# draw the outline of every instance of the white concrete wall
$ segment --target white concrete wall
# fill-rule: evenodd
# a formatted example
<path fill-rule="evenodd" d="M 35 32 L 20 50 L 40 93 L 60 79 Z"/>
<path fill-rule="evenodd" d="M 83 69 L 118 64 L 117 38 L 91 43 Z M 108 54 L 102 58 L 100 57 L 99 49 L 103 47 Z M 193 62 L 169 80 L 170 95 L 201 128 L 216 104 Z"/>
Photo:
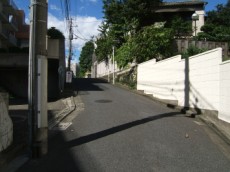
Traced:
<path fill-rule="evenodd" d="M 7 104 L 8 99 L 8 95 L 5 94 L 7 93 L 0 93 L 0 152 L 4 150 L 9 146 L 10 146 L 13 141 L 13 124 L 11 118 L 9 117 L 8 110 L 8 102 Z M 6 95 L 3 95 L 4 94 Z"/>
<path fill-rule="evenodd" d="M 229 110 L 230 104 L 230 61 L 225 61 L 227 62 L 223 62 L 220 66 L 220 81 L 221 79 L 220 86 L 220 105 L 219 118 L 230 123 L 230 108 Z"/>
<path fill-rule="evenodd" d="M 97 66 L 96 72 L 97 70 L 96 75 L 97 78 L 105 76 L 109 74 L 110 72 L 110 74 L 113 73 L 113 64 L 111 58 L 106 65 L 106 63 L 107 62 L 103 61 L 99 63 L 97 63 L 96 68 Z M 115 72 L 121 71 L 120 70 L 117 65 L 115 61 Z M 95 67 L 95 64 L 94 65 Z"/>
<path fill-rule="evenodd" d="M 204 109 L 209 110 L 216 110 L 220 112 L 220 117 L 226 121 L 229 121 L 229 116 L 226 114 L 230 114 L 227 108 L 230 104 L 230 93 L 226 94 L 229 90 L 230 86 L 230 80 L 229 73 L 224 71 L 230 71 L 230 66 L 229 62 L 221 64 L 222 62 L 222 48 L 218 48 L 213 50 L 191 57 L 186 60 L 181 58 L 181 56 L 177 56 L 158 62 L 152 60 L 138 65 L 137 88 L 139 90 L 144 90 L 145 93 L 150 94 L 157 98 L 161 99 L 170 100 L 174 100 L 178 101 L 178 105 L 184 107 L 188 107 Z"/>

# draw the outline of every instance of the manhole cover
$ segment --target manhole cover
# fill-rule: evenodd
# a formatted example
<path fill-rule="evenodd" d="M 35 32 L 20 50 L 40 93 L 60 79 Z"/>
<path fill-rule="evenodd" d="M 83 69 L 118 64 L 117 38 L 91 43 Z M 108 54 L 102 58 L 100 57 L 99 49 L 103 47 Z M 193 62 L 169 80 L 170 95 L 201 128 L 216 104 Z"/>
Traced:
<path fill-rule="evenodd" d="M 65 130 L 73 123 L 69 122 L 67 123 L 60 123 L 56 125 L 53 129 L 54 130 Z"/>
<path fill-rule="evenodd" d="M 97 100 L 94 102 L 101 103 L 108 103 L 112 102 L 112 100 L 100 99 L 102 100 Z"/>

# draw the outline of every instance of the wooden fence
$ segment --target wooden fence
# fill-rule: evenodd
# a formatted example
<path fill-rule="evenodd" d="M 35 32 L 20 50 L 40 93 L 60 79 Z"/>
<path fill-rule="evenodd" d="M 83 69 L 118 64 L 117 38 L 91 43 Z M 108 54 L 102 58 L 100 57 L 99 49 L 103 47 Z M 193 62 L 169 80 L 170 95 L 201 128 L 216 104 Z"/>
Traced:
<path fill-rule="evenodd" d="M 222 48 L 222 56 L 225 57 L 230 57 L 230 53 L 228 43 L 226 42 L 219 42 L 203 41 L 186 40 L 184 39 L 177 39 L 176 42 L 178 50 L 178 52 L 182 52 L 186 51 L 186 49 L 192 45 L 195 45 L 197 48 L 211 50 L 211 49 L 220 48 L 218 47 Z"/>

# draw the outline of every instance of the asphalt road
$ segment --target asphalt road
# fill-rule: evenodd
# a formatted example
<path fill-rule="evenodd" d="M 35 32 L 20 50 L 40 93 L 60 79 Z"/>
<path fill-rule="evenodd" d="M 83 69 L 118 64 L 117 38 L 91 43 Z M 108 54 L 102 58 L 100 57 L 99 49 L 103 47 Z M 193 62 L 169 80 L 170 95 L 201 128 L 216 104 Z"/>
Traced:
<path fill-rule="evenodd" d="M 209 127 L 202 123 L 196 118 L 190 118 L 172 109 L 170 109 L 148 98 L 98 80 L 92 79 L 79 79 L 74 82 L 74 87 L 78 95 L 74 98 L 78 108 L 62 122 L 73 122 L 67 129 L 62 131 L 52 130 L 49 133 L 49 151 L 48 155 L 38 160 L 32 160 L 27 163 L 17 171 L 24 172 L 30 171 L 35 172 L 63 172 L 122 172 L 145 172 L 149 171 L 158 172 L 230 172 L 230 161 L 228 151 L 229 145 L 225 145 L 218 136 L 209 129 Z"/>

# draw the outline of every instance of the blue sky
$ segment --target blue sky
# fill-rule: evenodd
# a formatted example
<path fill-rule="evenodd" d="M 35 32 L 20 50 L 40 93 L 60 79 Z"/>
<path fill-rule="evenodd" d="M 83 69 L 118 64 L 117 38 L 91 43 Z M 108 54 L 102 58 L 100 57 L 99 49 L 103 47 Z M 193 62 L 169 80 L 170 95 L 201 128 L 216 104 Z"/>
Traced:
<path fill-rule="evenodd" d="M 91 38 L 92 36 L 96 36 L 99 32 L 98 31 L 98 27 L 101 23 L 103 18 L 102 7 L 103 5 L 102 0 L 70 0 L 70 14 L 73 19 L 73 23 L 74 27 L 73 28 L 74 33 L 80 38 L 73 40 L 73 46 L 74 50 L 73 59 L 74 61 L 78 61 L 78 60 L 82 46 L 84 46 L 85 42 Z M 64 5 L 64 0 L 48 0 L 48 28 L 55 27 L 64 33 L 67 38 L 68 33 L 61 3 Z M 24 10 L 26 15 L 26 22 L 29 23 L 29 10 L 30 0 L 13 0 L 18 7 L 18 8 Z M 213 10 L 217 4 L 226 4 L 228 0 L 207 0 L 208 4 L 206 6 L 205 10 L 208 11 Z M 164 0 L 167 1 L 178 1 L 176 0 Z M 68 48 L 68 44 L 66 41 L 66 45 Z M 68 55 L 68 53 L 65 54 Z M 180 1 L 182 0 L 177 0 Z"/>

